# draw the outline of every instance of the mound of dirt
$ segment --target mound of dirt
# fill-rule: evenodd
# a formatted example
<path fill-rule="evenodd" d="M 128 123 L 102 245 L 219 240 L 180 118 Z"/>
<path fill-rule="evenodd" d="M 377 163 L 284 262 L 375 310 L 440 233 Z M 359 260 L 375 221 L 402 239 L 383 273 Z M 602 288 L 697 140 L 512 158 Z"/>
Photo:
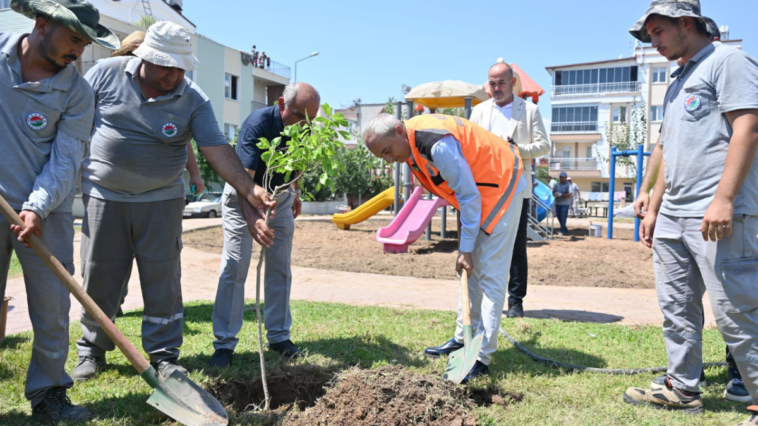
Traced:
<path fill-rule="evenodd" d="M 409 371 L 400 366 L 386 366 L 371 370 L 364 370 L 353 368 L 342 373 L 335 383 L 313 407 L 303 412 L 289 414 L 283 423 L 288 426 L 323 425 L 338 426 L 387 425 L 476 426 L 476 421 L 472 411 L 475 405 L 464 388 L 459 387 L 438 377 L 429 376 Z"/>

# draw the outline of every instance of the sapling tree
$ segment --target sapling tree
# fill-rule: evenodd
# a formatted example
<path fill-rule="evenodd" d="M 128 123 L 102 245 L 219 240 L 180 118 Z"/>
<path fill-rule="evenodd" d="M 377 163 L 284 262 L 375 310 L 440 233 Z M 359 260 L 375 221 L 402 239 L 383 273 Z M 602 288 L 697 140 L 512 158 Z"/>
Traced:
<path fill-rule="evenodd" d="M 339 128 L 348 126 L 348 122 L 341 113 L 332 114 L 332 110 L 327 103 L 321 107 L 325 115 L 308 121 L 303 125 L 297 124 L 286 127 L 280 136 L 270 141 L 262 137 L 257 146 L 262 150 L 261 159 L 268 167 L 262 178 L 263 186 L 267 191 L 273 191 L 269 195 L 272 200 L 276 200 L 278 196 L 287 192 L 293 193 L 301 179 L 318 168 L 321 172 L 316 187 L 317 192 L 324 186 L 328 186 L 334 191 L 334 180 L 339 171 L 344 171 L 344 167 L 337 159 L 337 150 L 342 148 L 343 144 L 339 139 L 339 134 L 346 140 L 350 139 L 350 133 Z M 256 309 L 258 333 L 258 347 L 260 355 L 261 373 L 265 399 L 264 411 L 270 409 L 270 397 L 267 384 L 263 342 L 260 302 L 261 274 L 266 248 L 262 247 L 257 267 L 256 286 Z M 285 184 L 270 188 L 274 173 L 285 174 Z M 268 207 L 265 216 L 265 224 L 269 225 L 273 207 Z M 313 200 L 312 194 L 306 191 L 301 196 L 307 200 Z"/>

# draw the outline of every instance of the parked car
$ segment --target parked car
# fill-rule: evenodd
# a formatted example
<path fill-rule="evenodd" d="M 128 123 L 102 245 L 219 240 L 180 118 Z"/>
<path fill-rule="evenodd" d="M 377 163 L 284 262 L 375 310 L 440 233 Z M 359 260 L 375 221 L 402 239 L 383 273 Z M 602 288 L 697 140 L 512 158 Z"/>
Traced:
<path fill-rule="evenodd" d="M 200 217 L 215 218 L 220 216 L 221 212 L 221 193 L 213 192 L 206 192 L 195 197 L 193 201 L 186 205 L 183 214 L 183 218 L 195 218 Z"/>

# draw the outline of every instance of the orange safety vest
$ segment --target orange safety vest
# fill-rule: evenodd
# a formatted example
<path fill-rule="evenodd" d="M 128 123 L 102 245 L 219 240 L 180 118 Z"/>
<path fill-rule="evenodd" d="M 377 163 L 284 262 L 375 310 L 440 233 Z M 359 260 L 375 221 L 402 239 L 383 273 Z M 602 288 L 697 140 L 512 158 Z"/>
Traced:
<path fill-rule="evenodd" d="M 408 161 L 411 170 L 423 186 L 432 193 L 444 199 L 460 211 L 455 193 L 434 166 L 434 160 L 431 154 L 432 147 L 442 138 L 448 135 L 453 136 L 460 144 L 463 156 L 468 163 L 481 195 L 482 208 L 480 228 L 489 234 L 509 207 L 523 169 L 518 147 L 463 118 L 436 114 L 417 116 L 405 122 L 412 154 Z"/>

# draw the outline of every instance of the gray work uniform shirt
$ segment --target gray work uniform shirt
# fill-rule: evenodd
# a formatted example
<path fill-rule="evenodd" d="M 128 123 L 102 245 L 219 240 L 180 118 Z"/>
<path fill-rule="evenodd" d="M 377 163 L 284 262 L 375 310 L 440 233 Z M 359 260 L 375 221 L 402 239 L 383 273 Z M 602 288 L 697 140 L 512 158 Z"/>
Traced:
<path fill-rule="evenodd" d="M 7 33 L 0 33 L 0 129 L 2 152 L 0 156 L 0 193 L 15 210 L 32 210 L 44 219 L 50 212 L 61 212 L 70 213 L 75 193 L 75 183 L 90 134 L 94 112 L 94 97 L 90 87 L 72 64 L 61 70 L 54 76 L 38 82 L 23 82 L 21 65 L 18 55 L 18 46 L 26 35 Z"/>
<path fill-rule="evenodd" d="M 661 136 L 665 166 L 666 190 L 660 212 L 675 217 L 703 217 L 714 198 L 718 186 L 723 174 L 733 131 L 726 116 L 726 112 L 758 108 L 758 62 L 740 50 L 718 43 L 706 46 L 686 64 L 671 75 L 677 78 L 668 89 L 664 103 L 665 112 Z M 735 214 L 758 215 L 758 167 L 755 160 L 734 204 Z"/>
<path fill-rule="evenodd" d="M 142 59 L 133 57 L 119 57 L 101 60 L 84 76 L 94 90 L 96 99 L 95 128 L 89 154 L 82 165 L 82 189 L 85 194 L 103 200 L 122 202 L 156 202 L 185 197 L 185 189 L 182 175 L 186 165 L 187 157 L 186 148 L 193 138 L 199 148 L 229 144 L 218 125 L 209 99 L 195 83 L 186 78 L 171 92 L 158 98 L 148 99 L 143 95 L 138 77 Z"/>
<path fill-rule="evenodd" d="M 553 189 L 553 191 L 559 194 L 565 194 L 572 193 L 573 189 L 572 188 L 572 184 L 568 182 L 564 183 L 557 182 Z M 571 198 L 555 197 L 555 205 L 571 205 Z"/>

